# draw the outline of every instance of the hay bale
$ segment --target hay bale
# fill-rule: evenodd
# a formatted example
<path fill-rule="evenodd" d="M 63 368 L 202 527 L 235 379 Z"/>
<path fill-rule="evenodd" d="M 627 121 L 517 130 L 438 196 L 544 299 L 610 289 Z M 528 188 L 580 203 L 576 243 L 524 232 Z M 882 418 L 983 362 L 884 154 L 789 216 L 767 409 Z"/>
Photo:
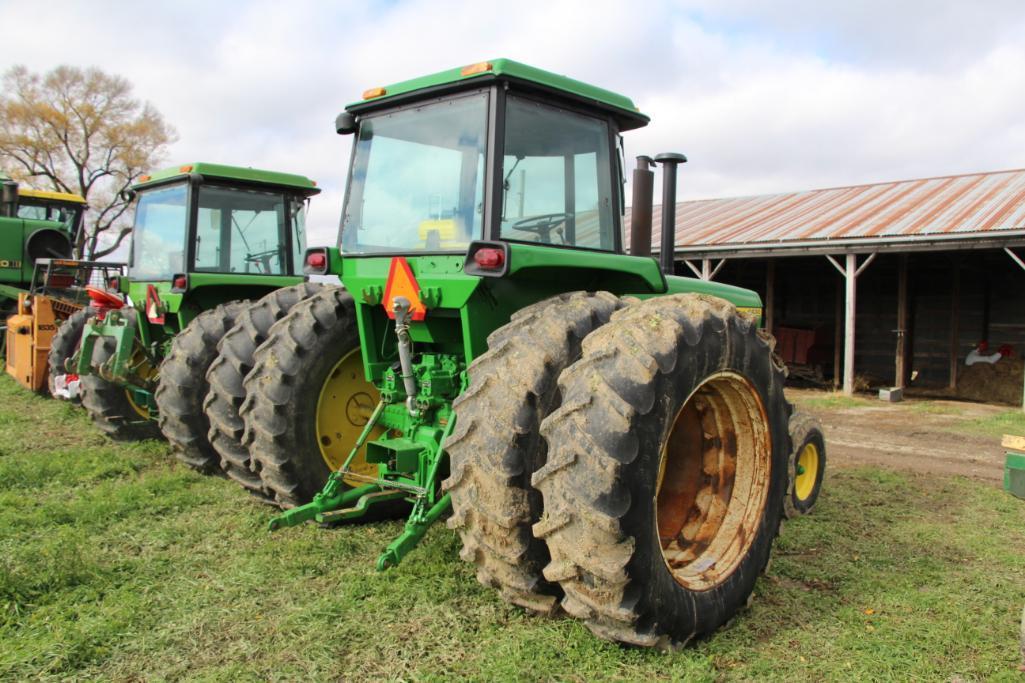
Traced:
<path fill-rule="evenodd" d="M 960 367 L 957 385 L 957 397 L 966 399 L 994 403 L 1003 403 L 1013 405 L 1021 405 L 1023 396 L 1023 381 L 1025 381 L 1025 362 L 1020 358 L 1012 358 L 1005 357 L 994 364 L 980 363 Z"/>

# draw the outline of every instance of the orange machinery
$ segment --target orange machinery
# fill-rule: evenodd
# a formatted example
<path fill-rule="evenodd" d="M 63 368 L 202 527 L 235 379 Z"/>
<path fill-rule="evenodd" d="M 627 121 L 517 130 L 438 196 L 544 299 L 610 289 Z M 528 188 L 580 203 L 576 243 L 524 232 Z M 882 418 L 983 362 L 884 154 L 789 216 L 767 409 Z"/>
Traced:
<path fill-rule="evenodd" d="M 106 262 L 84 261 L 65 259 L 37 259 L 30 290 L 19 292 L 15 312 L 6 320 L 6 372 L 31 391 L 46 393 L 48 386 L 48 357 L 52 341 L 60 324 L 88 304 L 86 286 L 117 287 L 112 279 L 120 277 L 123 271 L 123 264 Z"/>

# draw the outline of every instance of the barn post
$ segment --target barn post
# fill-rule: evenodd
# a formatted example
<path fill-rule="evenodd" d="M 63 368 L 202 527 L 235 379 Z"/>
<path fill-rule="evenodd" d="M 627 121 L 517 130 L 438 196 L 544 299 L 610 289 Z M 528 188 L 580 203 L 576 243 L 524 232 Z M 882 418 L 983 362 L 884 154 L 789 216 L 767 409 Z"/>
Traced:
<path fill-rule="evenodd" d="M 954 391 L 957 385 L 957 374 L 959 361 L 958 356 L 959 345 L 960 289 L 960 262 L 956 258 L 953 265 L 951 299 L 951 304 L 949 354 L 949 388 Z"/>
<path fill-rule="evenodd" d="M 846 266 L 842 266 L 829 254 L 825 256 L 845 279 L 844 371 L 843 391 L 846 396 L 854 395 L 854 363 L 855 341 L 856 299 L 856 284 L 858 276 L 873 262 L 877 254 L 873 251 L 859 267 L 857 263 L 857 256 L 854 252 L 846 254 Z"/>
<path fill-rule="evenodd" d="M 775 262 L 771 257 L 767 260 L 766 279 L 765 312 L 765 327 L 768 333 L 772 334 L 774 325 L 774 303 L 775 273 Z"/>
<path fill-rule="evenodd" d="M 844 360 L 844 375 L 843 394 L 850 396 L 854 394 L 854 364 L 855 342 L 857 265 L 857 255 L 849 252 L 846 256 L 845 321 Z"/>
<path fill-rule="evenodd" d="M 895 356 L 895 387 L 899 389 L 906 388 L 907 366 L 906 340 L 908 321 L 908 309 L 907 305 L 908 287 L 908 254 L 901 254 L 898 267 L 897 318 L 897 338 Z"/>
<path fill-rule="evenodd" d="M 1025 271 L 1025 262 L 1009 247 L 1005 247 L 1004 250 L 1011 258 L 1018 265 Z M 1025 384 L 1023 384 L 1023 400 L 1022 407 L 1024 413 L 1025 411 Z"/>
<path fill-rule="evenodd" d="M 834 365 L 833 382 L 834 390 L 838 390 L 841 385 L 842 343 L 843 313 L 843 281 L 838 279 L 836 285 L 835 292 L 836 292 L 834 309 L 835 313 L 834 332 Z"/>

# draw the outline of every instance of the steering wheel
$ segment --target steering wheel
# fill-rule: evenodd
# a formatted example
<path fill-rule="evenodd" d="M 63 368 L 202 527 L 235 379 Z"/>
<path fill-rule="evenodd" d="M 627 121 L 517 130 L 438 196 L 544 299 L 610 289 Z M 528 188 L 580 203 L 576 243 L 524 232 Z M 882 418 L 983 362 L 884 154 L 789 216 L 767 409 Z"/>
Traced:
<path fill-rule="evenodd" d="M 276 256 L 280 256 L 280 249 L 275 248 L 261 252 L 247 254 L 243 260 L 247 263 L 254 263 L 263 274 L 269 274 L 271 271 L 271 260 Z"/>
<path fill-rule="evenodd" d="M 553 229 L 560 225 L 565 223 L 572 218 L 574 214 L 563 212 L 532 216 L 516 222 L 511 225 L 511 229 L 534 233 L 538 235 L 538 240 L 540 243 L 551 244 L 551 233 Z M 566 240 L 563 236 L 563 244 Z"/>

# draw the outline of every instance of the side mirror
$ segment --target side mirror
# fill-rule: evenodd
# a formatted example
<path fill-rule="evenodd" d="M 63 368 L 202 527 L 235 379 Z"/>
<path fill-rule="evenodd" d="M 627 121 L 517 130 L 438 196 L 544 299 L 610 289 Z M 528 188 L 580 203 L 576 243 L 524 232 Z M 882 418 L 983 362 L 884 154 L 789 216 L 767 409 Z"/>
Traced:
<path fill-rule="evenodd" d="M 339 114 L 335 120 L 335 128 L 338 135 L 346 135 L 353 134 L 357 129 L 357 122 L 355 116 L 349 112 L 346 111 Z"/>
<path fill-rule="evenodd" d="M 18 198 L 18 184 L 14 181 L 4 179 L 0 184 L 0 215 L 3 215 L 12 217 L 16 216 L 16 209 Z"/>
<path fill-rule="evenodd" d="M 131 203 L 136 196 L 136 192 L 131 189 L 125 189 L 120 192 L 120 199 L 126 203 Z"/>

